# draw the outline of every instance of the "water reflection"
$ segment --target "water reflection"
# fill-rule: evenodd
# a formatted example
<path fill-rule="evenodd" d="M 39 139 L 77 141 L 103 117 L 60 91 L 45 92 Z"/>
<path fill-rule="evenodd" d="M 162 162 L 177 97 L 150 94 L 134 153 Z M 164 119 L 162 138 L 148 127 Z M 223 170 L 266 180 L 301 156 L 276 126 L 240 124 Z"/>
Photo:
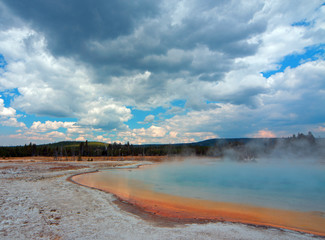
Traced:
<path fill-rule="evenodd" d="M 288 164 L 260 163 L 245 163 L 204 160 L 194 161 L 171 162 L 148 168 L 142 168 L 135 170 L 109 170 L 98 173 L 95 178 L 99 185 L 114 185 L 119 184 L 119 188 L 129 188 L 131 193 L 134 187 L 143 188 L 144 184 L 153 191 L 175 195 L 208 200 L 221 201 L 252 204 L 260 206 L 281 208 L 286 209 L 308 211 L 325 211 L 325 170 L 324 165 L 308 164 L 298 164 L 292 165 Z"/>
<path fill-rule="evenodd" d="M 277 226 L 319 234 L 325 235 L 325 170 L 324 165 L 310 164 L 281 164 L 269 162 L 249 163 L 204 160 L 200 159 L 195 161 L 183 161 L 163 163 L 152 167 L 133 170 L 125 169 L 115 169 L 75 176 L 73 180 L 84 185 L 101 189 L 115 194 L 121 198 L 139 206 L 146 211 L 168 217 L 210 219 L 234 221 L 272 226 Z"/>

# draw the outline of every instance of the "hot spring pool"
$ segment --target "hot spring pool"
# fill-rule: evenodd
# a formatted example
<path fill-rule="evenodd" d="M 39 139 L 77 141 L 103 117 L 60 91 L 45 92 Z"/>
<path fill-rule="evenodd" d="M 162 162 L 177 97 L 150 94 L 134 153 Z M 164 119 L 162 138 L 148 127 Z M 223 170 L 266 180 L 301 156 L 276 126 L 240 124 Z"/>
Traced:
<path fill-rule="evenodd" d="M 245 163 L 231 161 L 204 159 L 175 161 L 137 169 L 112 169 L 84 175 L 75 176 L 73 180 L 81 184 L 109 191 L 127 200 L 140 199 L 147 204 L 157 195 L 157 200 L 164 199 L 168 202 L 171 197 L 181 197 L 183 202 L 189 199 L 196 205 L 202 205 L 209 206 L 210 202 L 235 204 L 236 212 L 244 219 L 248 213 L 244 212 L 251 206 L 255 206 L 253 210 L 258 217 L 254 217 L 254 222 L 259 221 L 266 223 L 261 216 L 263 209 L 278 209 L 282 211 L 277 219 L 283 219 L 287 211 L 298 212 L 308 212 L 318 216 L 312 221 L 319 222 L 319 228 L 325 229 L 325 165 L 318 163 L 306 163 L 291 161 L 279 161 L 273 160 Z M 214 209 L 214 215 L 224 211 L 225 217 L 229 211 L 225 207 L 218 210 Z M 301 216 L 301 221 L 306 221 L 307 216 Z M 267 214 L 272 215 L 272 210 L 267 210 Z M 208 211 L 206 206 L 201 212 Z M 303 227 L 293 228 L 291 229 L 303 229 Z M 291 217 L 295 219 L 300 217 Z"/>
<path fill-rule="evenodd" d="M 153 191 L 187 197 L 217 201 L 222 201 L 252 204 L 261 206 L 306 211 L 325 211 L 325 166 L 297 164 L 291 167 L 289 164 L 253 163 L 245 163 L 201 160 L 203 161 L 190 161 L 174 162 L 162 164 L 149 168 L 142 168 L 134 170 L 108 170 L 97 174 L 103 176 L 108 175 L 116 175 L 118 180 L 121 177 L 129 181 L 137 180 L 149 185 Z"/>

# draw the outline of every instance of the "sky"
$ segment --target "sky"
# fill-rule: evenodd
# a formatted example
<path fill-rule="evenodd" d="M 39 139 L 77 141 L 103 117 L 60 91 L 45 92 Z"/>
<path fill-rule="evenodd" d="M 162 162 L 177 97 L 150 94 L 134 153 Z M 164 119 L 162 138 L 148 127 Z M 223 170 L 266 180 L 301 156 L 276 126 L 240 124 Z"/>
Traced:
<path fill-rule="evenodd" d="M 254 0 L 250 1 L 238 0 L 163 0 L 159 1 L 143 0 L 132 1 L 92 0 L 0 0 L 0 145 L 23 145 L 31 142 L 36 144 L 79 140 L 140 144 L 153 143 L 177 143 L 194 142 L 212 138 L 268 137 L 286 137 L 299 132 L 306 133 L 310 131 L 317 137 L 325 137 L 325 2 L 316 0 Z"/>

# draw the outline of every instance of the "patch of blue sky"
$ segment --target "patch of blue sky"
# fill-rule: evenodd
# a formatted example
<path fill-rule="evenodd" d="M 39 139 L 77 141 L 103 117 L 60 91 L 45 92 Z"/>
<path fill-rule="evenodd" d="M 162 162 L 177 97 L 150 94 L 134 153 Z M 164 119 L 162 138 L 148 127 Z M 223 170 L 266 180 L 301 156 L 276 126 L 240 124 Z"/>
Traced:
<path fill-rule="evenodd" d="M 130 106 L 133 117 L 133 118 L 126 122 L 126 123 L 131 129 L 142 128 L 149 128 L 152 124 L 152 122 L 145 123 L 144 121 L 147 116 L 150 115 L 156 116 L 155 117 L 153 122 L 157 122 L 161 120 L 167 119 L 172 117 L 176 114 L 172 112 L 174 111 L 169 111 L 174 108 L 172 107 L 184 108 L 186 101 L 184 100 L 175 100 L 171 102 L 171 107 L 166 109 L 167 108 L 160 107 L 146 111 L 142 110 L 132 109 Z"/>
<path fill-rule="evenodd" d="M 2 136 L 6 136 L 14 134 L 18 134 L 16 132 L 17 128 L 15 127 L 8 126 L 4 126 L 0 124 L 0 135 Z"/>
<path fill-rule="evenodd" d="M 1 98 L 4 100 L 4 106 L 8 108 L 8 106 L 9 108 L 12 101 L 15 96 L 19 96 L 20 94 L 17 88 L 13 89 L 10 89 L 9 91 L 9 89 L 4 91 L 0 91 Z"/>
<path fill-rule="evenodd" d="M 39 122 L 43 123 L 46 121 L 53 121 L 72 122 L 76 122 L 78 118 L 60 118 L 44 116 L 37 116 L 33 114 L 27 114 L 24 112 L 17 109 L 16 110 L 16 115 L 18 115 L 19 116 L 17 120 L 25 123 L 27 127 L 29 127 L 36 121 L 41 121 Z M 19 96 L 20 94 L 17 88 L 13 89 L 9 89 L 4 91 L 0 91 L 1 99 L 5 100 L 4 101 L 4 107 L 8 108 L 11 107 L 11 103 L 15 97 Z"/>
<path fill-rule="evenodd" d="M 173 106 L 182 107 L 183 108 L 185 106 L 186 102 L 185 100 L 178 99 L 171 102 L 172 107 Z"/>
<path fill-rule="evenodd" d="M 0 68 L 6 68 L 4 67 L 8 64 L 7 63 L 3 55 L 1 53 L 0 55 Z"/>
<path fill-rule="evenodd" d="M 319 45 L 307 47 L 303 50 L 305 50 L 303 54 L 292 54 L 284 57 L 282 61 L 278 63 L 279 67 L 278 69 L 265 72 L 260 72 L 264 75 L 263 76 L 267 78 L 279 72 L 283 72 L 287 67 L 294 68 L 295 68 L 303 63 L 311 61 L 314 61 L 325 57 L 325 44 L 321 44 Z"/>
<path fill-rule="evenodd" d="M 125 123 L 132 129 L 139 128 L 147 128 L 151 126 L 151 124 L 150 123 L 144 124 L 144 119 L 149 115 L 154 115 L 156 119 L 158 115 L 166 112 L 166 109 L 162 108 L 163 107 L 159 107 L 154 109 L 146 111 L 143 110 L 131 109 L 131 112 L 133 116 L 134 117 Z"/>
<path fill-rule="evenodd" d="M 218 101 L 213 101 L 207 100 L 206 103 L 207 105 L 211 105 L 212 104 L 216 105 L 216 108 L 218 105 L 216 104 L 220 104 L 222 102 Z"/>
<path fill-rule="evenodd" d="M 60 118 L 45 116 L 37 116 L 33 114 L 26 114 L 22 112 L 18 111 L 17 110 L 17 114 L 20 114 L 24 116 L 20 118 L 19 117 L 18 121 L 23 121 L 29 129 L 30 126 L 32 126 L 33 122 L 40 121 L 41 123 L 45 123 L 46 121 L 50 121 L 55 122 L 53 121 L 70 122 L 77 122 L 77 118 Z"/>
<path fill-rule="evenodd" d="M 186 104 L 186 100 L 180 99 L 176 99 L 178 100 L 175 100 L 170 103 L 171 105 L 171 107 L 167 109 L 168 110 L 164 113 L 159 115 L 159 118 L 162 120 L 166 119 L 171 118 L 176 115 L 185 115 L 187 112 L 188 111 L 185 106 Z"/>
<path fill-rule="evenodd" d="M 296 23 L 291 24 L 291 26 L 310 26 L 311 24 L 312 23 L 305 20 L 307 19 L 304 19 L 298 22 L 294 22 Z"/>

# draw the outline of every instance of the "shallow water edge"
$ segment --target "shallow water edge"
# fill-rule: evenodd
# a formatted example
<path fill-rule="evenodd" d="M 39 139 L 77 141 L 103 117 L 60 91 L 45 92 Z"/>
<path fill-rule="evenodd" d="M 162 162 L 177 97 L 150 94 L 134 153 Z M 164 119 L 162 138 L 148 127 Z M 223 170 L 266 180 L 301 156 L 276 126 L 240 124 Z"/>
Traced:
<path fill-rule="evenodd" d="M 114 194 L 122 201 L 126 201 L 137 208 L 152 215 L 156 215 L 168 219 L 172 222 L 181 223 L 199 223 L 225 221 L 229 222 L 249 224 L 249 225 L 287 229 L 312 234 L 319 236 L 325 236 L 325 219 L 320 212 L 304 212 L 258 207 L 251 205 L 209 201 L 176 196 L 163 193 L 158 193 L 150 190 L 145 184 L 137 182 L 133 184 L 122 180 L 117 181 L 116 176 L 103 182 L 96 180 L 96 172 L 75 175 L 67 179 L 80 185 L 97 189 Z"/>

